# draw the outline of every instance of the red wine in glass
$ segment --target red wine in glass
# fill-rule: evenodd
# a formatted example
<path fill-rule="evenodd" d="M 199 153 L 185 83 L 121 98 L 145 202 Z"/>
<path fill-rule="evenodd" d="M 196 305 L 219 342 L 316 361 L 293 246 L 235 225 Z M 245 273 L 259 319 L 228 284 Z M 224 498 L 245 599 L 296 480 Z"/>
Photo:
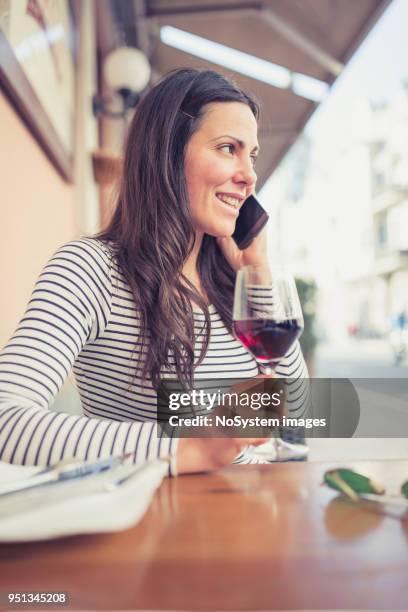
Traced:
<path fill-rule="evenodd" d="M 250 319 L 238 320 L 233 322 L 233 328 L 236 336 L 241 342 L 253 355 L 259 363 L 271 365 L 277 365 L 284 355 L 286 355 L 292 345 L 301 334 L 303 329 L 302 321 L 298 319 L 275 320 L 271 318 L 263 318 L 259 319 Z"/>
<path fill-rule="evenodd" d="M 235 286 L 233 313 L 233 330 L 237 338 L 252 354 L 258 363 L 263 366 L 263 374 L 273 374 L 273 370 L 288 353 L 296 340 L 301 335 L 303 328 L 303 318 L 297 290 L 293 277 L 284 270 L 267 265 L 244 267 L 238 271 Z M 286 458 L 298 456 L 299 449 L 295 449 L 293 445 L 276 438 L 274 443 L 276 460 L 280 460 L 283 450 Z"/>

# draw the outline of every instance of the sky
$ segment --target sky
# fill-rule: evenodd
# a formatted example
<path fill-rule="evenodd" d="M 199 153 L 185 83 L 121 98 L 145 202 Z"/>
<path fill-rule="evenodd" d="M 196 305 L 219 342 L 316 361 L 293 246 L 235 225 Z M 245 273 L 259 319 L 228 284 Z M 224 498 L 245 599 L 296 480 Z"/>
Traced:
<path fill-rule="evenodd" d="M 335 122 L 337 117 L 342 114 L 353 105 L 355 101 L 372 102 L 378 103 L 392 99 L 403 81 L 408 79 L 408 0 L 394 0 L 381 17 L 349 62 L 341 76 L 337 79 L 324 103 L 323 102 L 306 125 L 306 133 L 314 139 L 326 131 Z"/>
<path fill-rule="evenodd" d="M 338 156 L 340 151 L 345 151 L 357 141 L 365 138 L 370 131 L 370 121 L 369 104 L 383 102 L 394 99 L 404 80 L 408 82 L 408 0 L 394 0 L 379 19 L 346 66 L 343 72 L 333 85 L 326 99 L 320 105 L 306 125 L 304 132 L 313 145 L 311 153 L 312 163 L 325 174 L 333 162 Z M 280 181 L 280 167 L 278 167 L 258 193 L 261 202 L 267 203 L 274 198 L 276 183 Z M 290 149 L 281 166 L 292 163 Z"/>

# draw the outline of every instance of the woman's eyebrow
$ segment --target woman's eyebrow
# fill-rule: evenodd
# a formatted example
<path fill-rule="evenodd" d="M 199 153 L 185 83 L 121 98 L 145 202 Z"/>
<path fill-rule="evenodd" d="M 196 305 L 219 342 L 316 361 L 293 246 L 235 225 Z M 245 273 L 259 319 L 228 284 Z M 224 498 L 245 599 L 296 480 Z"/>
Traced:
<path fill-rule="evenodd" d="M 229 138 L 233 140 L 238 143 L 238 144 L 242 150 L 246 146 L 245 142 L 232 135 L 225 134 L 212 139 L 211 139 L 210 143 L 211 142 L 224 138 Z M 260 147 L 258 146 L 260 145 L 256 145 L 252 150 L 251 152 L 259 152 Z"/>

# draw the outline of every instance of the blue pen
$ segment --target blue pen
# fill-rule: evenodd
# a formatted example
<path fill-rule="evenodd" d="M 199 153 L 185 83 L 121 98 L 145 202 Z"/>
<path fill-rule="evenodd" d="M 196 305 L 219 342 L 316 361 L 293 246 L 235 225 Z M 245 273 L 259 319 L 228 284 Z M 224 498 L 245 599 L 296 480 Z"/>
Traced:
<path fill-rule="evenodd" d="M 77 479 L 110 470 L 112 470 L 122 464 L 135 453 L 126 453 L 119 456 L 114 456 L 96 461 L 66 462 L 60 462 L 27 478 L 22 479 L 5 485 L 0 487 L 0 498 L 5 495 L 19 492 L 36 487 L 45 485 L 58 483 L 73 479 Z"/>

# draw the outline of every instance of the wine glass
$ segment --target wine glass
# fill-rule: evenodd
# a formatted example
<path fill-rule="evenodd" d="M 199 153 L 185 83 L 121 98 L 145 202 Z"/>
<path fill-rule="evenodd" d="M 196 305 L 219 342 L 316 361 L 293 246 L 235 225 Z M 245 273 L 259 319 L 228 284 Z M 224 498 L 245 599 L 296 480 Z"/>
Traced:
<path fill-rule="evenodd" d="M 266 264 L 257 266 L 247 266 L 240 269 L 237 274 L 235 289 L 233 311 L 233 329 L 236 337 L 250 352 L 261 367 L 261 373 L 272 374 L 278 364 L 288 352 L 303 330 L 304 324 L 301 307 L 294 279 L 284 268 L 275 268 Z M 307 455 L 307 447 L 303 445 L 295 445 L 287 443 L 278 437 L 274 441 L 275 460 L 303 458 Z"/>

